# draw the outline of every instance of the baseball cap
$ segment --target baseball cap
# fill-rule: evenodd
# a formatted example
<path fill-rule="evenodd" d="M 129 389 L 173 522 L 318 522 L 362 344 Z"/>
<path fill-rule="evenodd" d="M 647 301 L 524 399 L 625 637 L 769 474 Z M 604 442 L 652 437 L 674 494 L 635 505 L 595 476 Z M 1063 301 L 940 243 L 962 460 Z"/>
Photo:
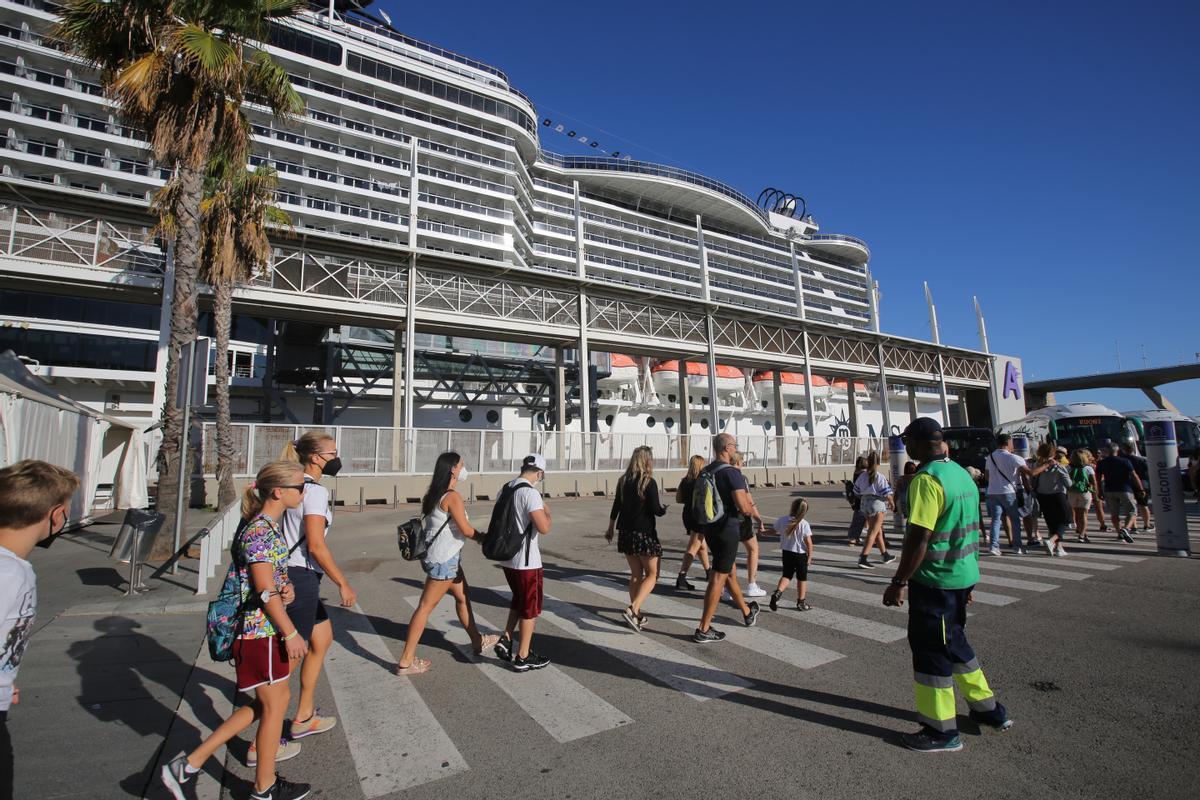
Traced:
<path fill-rule="evenodd" d="M 910 422 L 901 435 L 902 441 L 942 441 L 942 427 L 934 418 L 920 417 Z"/>
<path fill-rule="evenodd" d="M 523 460 L 522 470 L 532 467 L 543 472 L 546 470 L 546 464 L 543 454 L 534 453 L 526 456 Z"/>

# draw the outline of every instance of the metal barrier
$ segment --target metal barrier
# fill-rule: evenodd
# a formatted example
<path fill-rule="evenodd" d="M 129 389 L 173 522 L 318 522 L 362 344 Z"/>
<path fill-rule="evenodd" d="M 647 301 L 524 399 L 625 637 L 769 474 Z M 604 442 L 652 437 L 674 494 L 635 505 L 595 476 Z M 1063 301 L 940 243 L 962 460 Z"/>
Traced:
<path fill-rule="evenodd" d="M 196 594 L 205 594 L 207 590 L 207 581 L 214 576 L 215 571 L 224 561 L 224 554 L 228 549 L 240 522 L 240 502 L 235 502 L 218 513 L 193 539 L 193 543 L 198 541 L 200 545 L 200 553 L 197 569 Z"/>
<path fill-rule="evenodd" d="M 536 452 L 545 455 L 548 470 L 557 473 L 576 471 L 623 471 L 636 447 L 651 446 L 656 469 L 683 467 L 691 454 L 711 458 L 711 437 L 706 434 L 683 435 L 665 432 L 623 433 L 591 433 L 547 431 L 510 431 L 491 429 L 411 429 L 384 427 L 333 426 L 329 427 L 270 424 L 234 424 L 235 455 L 234 474 L 241 477 L 254 475 L 260 467 L 279 457 L 286 443 L 311 430 L 326 431 L 335 439 L 343 465 L 341 476 L 413 475 L 427 473 L 439 453 L 451 450 L 459 452 L 473 474 L 514 474 L 526 454 Z M 835 467 L 852 465 L 856 457 L 874 449 L 880 453 L 882 463 L 889 462 L 886 437 L 813 437 L 805 435 L 777 436 L 757 434 L 736 437 L 748 468 Z M 216 474 L 216 425 L 204 425 L 203 470 L 207 477 Z"/>

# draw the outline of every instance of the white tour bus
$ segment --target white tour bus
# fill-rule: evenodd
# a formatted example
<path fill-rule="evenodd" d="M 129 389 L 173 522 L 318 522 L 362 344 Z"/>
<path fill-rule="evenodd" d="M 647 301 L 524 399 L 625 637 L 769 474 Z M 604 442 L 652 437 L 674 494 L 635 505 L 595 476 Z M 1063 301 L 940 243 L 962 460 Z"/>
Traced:
<path fill-rule="evenodd" d="M 1200 443 L 1200 427 L 1194 419 L 1179 412 L 1161 409 L 1152 409 L 1148 410 L 1123 412 L 1123 416 L 1130 420 L 1136 430 L 1139 449 L 1145 455 L 1143 422 L 1152 421 L 1172 421 L 1175 427 L 1180 469 L 1186 480 L 1187 473 L 1191 457 Z"/>
<path fill-rule="evenodd" d="M 1023 418 L 1000 424 L 995 432 L 1027 436 L 1031 455 L 1042 441 L 1051 439 L 1071 451 L 1081 447 L 1095 450 L 1103 440 L 1119 443 L 1138 439 L 1134 424 L 1112 409 L 1097 403 L 1082 402 L 1050 406 L 1032 411 Z"/>

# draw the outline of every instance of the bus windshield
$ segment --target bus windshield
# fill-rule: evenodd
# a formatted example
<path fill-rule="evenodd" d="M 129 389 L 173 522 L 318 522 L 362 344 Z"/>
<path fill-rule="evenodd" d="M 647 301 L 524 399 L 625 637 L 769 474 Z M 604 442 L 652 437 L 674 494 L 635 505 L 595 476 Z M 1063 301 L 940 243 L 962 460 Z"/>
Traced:
<path fill-rule="evenodd" d="M 1100 441 L 1107 440 L 1118 444 L 1126 437 L 1125 420 L 1118 416 L 1104 416 L 1102 417 L 1080 417 L 1059 419 L 1054 421 L 1057 443 L 1072 451 L 1078 448 L 1095 449 Z"/>
<path fill-rule="evenodd" d="M 1188 421 L 1176 421 L 1175 425 L 1176 437 L 1179 455 L 1185 457 L 1190 457 L 1200 443 L 1200 435 L 1198 435 L 1198 427 L 1197 423 Z"/>

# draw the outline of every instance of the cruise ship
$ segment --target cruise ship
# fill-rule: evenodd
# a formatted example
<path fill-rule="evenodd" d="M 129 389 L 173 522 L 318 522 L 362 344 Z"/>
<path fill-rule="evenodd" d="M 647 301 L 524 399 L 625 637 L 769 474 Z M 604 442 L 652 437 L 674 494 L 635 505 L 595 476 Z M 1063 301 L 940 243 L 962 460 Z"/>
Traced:
<path fill-rule="evenodd" d="M 290 215 L 294 230 L 275 239 L 272 269 L 235 292 L 233 343 L 225 357 L 233 364 L 232 415 L 246 428 L 324 426 L 368 431 L 425 430 L 564 432 L 583 436 L 704 435 L 717 428 L 778 441 L 764 452 L 799 452 L 810 437 L 877 437 L 899 430 L 915 413 L 961 423 L 996 416 L 996 355 L 885 335 L 880 329 L 868 245 L 854 236 L 824 232 L 790 194 L 767 190 L 756 200 L 719 180 L 679 167 L 602 154 L 557 131 L 501 69 L 399 32 L 360 4 L 315 4 L 276 29 L 265 47 L 289 72 L 307 107 L 300 119 L 281 125 L 253 104 L 253 165 L 271 164 L 279 173 L 278 205 Z M 172 269 L 169 247 L 154 236 L 148 203 L 169 172 L 152 158 L 139 132 L 121 121 L 91 70 L 63 52 L 49 36 L 57 6 L 48 0 L 0 0 L 0 169 L 0 343 L 62 394 L 124 420 L 150 427 L 162 406 L 166 355 L 164 287 Z M 251 471 L 281 437 L 247 432 L 240 472 Z M 382 469 L 379 443 L 373 457 L 356 460 L 358 470 Z M 201 297 L 200 334 L 212 336 L 211 318 Z"/>

